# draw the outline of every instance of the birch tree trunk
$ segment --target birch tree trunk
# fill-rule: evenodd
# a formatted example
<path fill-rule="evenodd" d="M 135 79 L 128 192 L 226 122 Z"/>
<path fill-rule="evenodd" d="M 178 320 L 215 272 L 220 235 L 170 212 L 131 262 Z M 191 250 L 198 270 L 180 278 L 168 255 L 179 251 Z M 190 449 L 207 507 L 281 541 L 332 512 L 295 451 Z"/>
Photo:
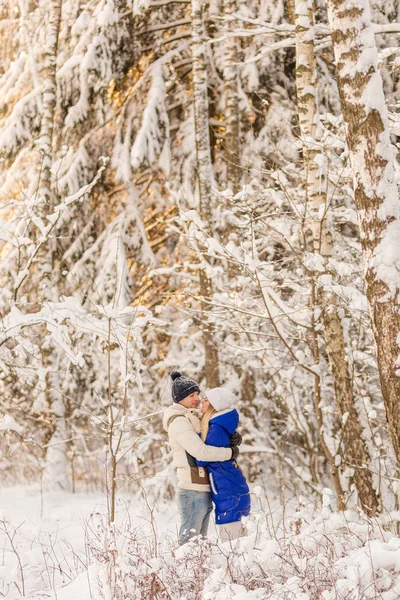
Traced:
<path fill-rule="evenodd" d="M 53 138 L 55 114 L 57 101 L 57 91 L 56 74 L 59 36 L 61 20 L 62 0 L 51 0 L 48 9 L 48 20 L 46 30 L 46 44 L 44 52 L 44 67 L 42 71 L 43 87 L 41 106 L 41 128 L 38 142 L 42 155 L 42 160 L 40 178 L 38 189 L 38 207 L 43 219 L 46 220 L 47 216 L 53 212 L 54 202 L 51 181 L 51 172 L 53 161 Z M 39 274 L 41 278 L 40 284 L 43 290 L 44 297 L 48 300 L 55 300 L 52 290 L 55 286 L 51 283 L 55 275 L 53 264 L 55 248 L 54 240 L 50 238 L 43 246 L 43 250 L 39 253 L 38 258 L 41 264 Z"/>
<path fill-rule="evenodd" d="M 44 56 L 42 108 L 41 128 L 39 141 L 43 155 L 39 193 L 43 200 L 41 207 L 44 217 L 52 213 L 55 202 L 51 179 L 52 175 L 54 127 L 57 98 L 57 84 L 56 79 L 58 47 L 62 8 L 62 0 L 52 0 L 48 7 L 48 21 L 46 31 L 46 45 Z M 46 455 L 46 465 L 43 479 L 46 487 L 53 489 L 70 489 L 70 478 L 68 472 L 67 447 L 65 441 L 67 437 L 67 431 L 64 400 L 61 389 L 61 383 L 58 378 L 55 364 L 59 365 L 58 350 L 51 344 L 44 342 L 42 349 L 43 367 L 47 370 L 46 381 L 46 396 L 49 404 L 54 425 L 54 431 L 48 444 Z M 49 239 L 47 244 L 43 245 L 44 253 L 37 257 L 41 263 L 40 267 L 41 285 L 43 289 L 44 299 L 52 301 L 59 300 L 56 292 L 59 268 L 55 263 L 55 253 L 56 249 L 55 240 Z"/>
<path fill-rule="evenodd" d="M 371 19 L 369 3 L 365 0 L 327 0 L 328 16 L 331 27 L 341 105 L 346 129 L 346 136 L 353 172 L 355 200 L 359 218 L 361 239 L 365 268 L 365 277 L 382 391 L 390 434 L 397 461 L 400 466 L 400 375 L 399 346 L 400 320 L 398 303 L 400 287 L 400 225 L 399 196 L 394 174 L 393 162 L 394 157 L 389 135 L 388 118 L 381 77 L 377 65 L 377 53 Z"/>
<path fill-rule="evenodd" d="M 326 264 L 332 254 L 333 246 L 333 238 L 326 221 L 327 197 L 323 171 L 320 167 L 323 163 L 321 151 L 317 97 L 317 87 L 315 61 L 313 0 L 295 0 L 296 72 L 297 97 L 300 129 L 303 147 L 303 156 L 306 174 L 306 211 L 308 212 L 312 237 L 313 252 L 321 254 Z M 346 462 L 355 470 L 354 478 L 361 507 L 370 516 L 375 515 L 379 506 L 378 498 L 373 487 L 371 473 L 367 468 L 370 459 L 354 397 L 347 359 L 345 339 L 334 296 L 321 287 L 316 299 L 322 310 L 321 315 L 324 339 L 332 374 L 337 405 L 342 422 L 342 428 Z"/>
<path fill-rule="evenodd" d="M 41 179 L 41 192 L 45 197 L 47 202 L 52 204 L 51 197 L 51 171 L 53 160 L 53 142 L 54 120 L 57 98 L 56 69 L 58 50 L 58 44 L 60 28 L 62 7 L 62 0 L 52 0 L 49 5 L 48 10 L 49 19 L 48 22 L 46 40 L 46 48 L 44 56 L 45 66 L 43 74 L 44 78 L 43 86 L 42 107 L 40 142 L 43 152 L 43 161 Z"/>
<path fill-rule="evenodd" d="M 238 52 L 238 43 L 236 37 L 230 37 L 229 34 L 235 29 L 235 23 L 231 17 L 237 12 L 237 0 L 224 0 L 223 9 L 223 14 L 227 19 L 224 26 L 224 31 L 227 37 L 224 43 L 224 64 L 223 75 L 225 91 L 225 111 L 226 127 L 224 140 L 225 152 L 225 159 L 227 171 L 226 175 L 227 185 L 235 194 L 239 191 L 240 171 L 240 164 L 239 153 L 240 149 L 239 140 L 240 131 L 239 106 Z"/>
<path fill-rule="evenodd" d="M 68 437 L 67 428 L 67 422 L 65 416 L 65 408 L 64 399 L 61 391 L 56 389 L 55 380 L 54 375 L 48 383 L 46 380 L 46 385 L 50 384 L 52 420 L 54 424 L 54 430 L 47 445 L 45 467 L 43 475 L 43 483 L 46 489 L 57 491 L 70 491 L 72 486 L 69 471 L 69 463 L 67 453 L 67 446 L 65 441 Z"/>
<path fill-rule="evenodd" d="M 209 132 L 208 103 L 206 50 L 203 17 L 204 3 L 200 0 L 192 0 L 192 47 L 193 69 L 193 91 L 194 113 L 195 137 L 199 199 L 199 210 L 201 218 L 205 225 L 208 235 L 212 235 L 212 211 L 214 175 L 212 165 Z M 216 387 L 220 385 L 218 352 L 213 334 L 214 330 L 210 317 L 210 301 L 212 294 L 212 286 L 206 270 L 202 268 L 199 273 L 200 281 L 200 301 L 203 318 L 203 340 L 205 351 L 205 374 L 208 387 Z"/>

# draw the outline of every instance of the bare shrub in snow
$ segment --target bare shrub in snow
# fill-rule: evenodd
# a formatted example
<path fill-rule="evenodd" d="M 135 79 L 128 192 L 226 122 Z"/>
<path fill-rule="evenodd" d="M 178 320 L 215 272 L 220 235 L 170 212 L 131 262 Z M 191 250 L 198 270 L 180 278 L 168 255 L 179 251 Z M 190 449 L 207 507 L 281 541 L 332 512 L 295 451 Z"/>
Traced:
<path fill-rule="evenodd" d="M 99 597 L 125 600 L 139 598 L 146 599 L 222 600 L 228 598 L 288 600 L 356 600 L 374 598 L 395 599 L 400 587 L 400 543 L 393 533 L 390 520 L 371 519 L 352 511 L 336 513 L 326 506 L 321 512 L 298 507 L 293 518 L 288 518 L 277 527 L 275 540 L 268 535 L 266 514 L 260 512 L 247 520 L 248 535 L 232 543 L 221 544 L 216 538 L 195 538 L 182 547 L 177 547 L 177 540 L 166 535 L 154 536 L 151 529 L 128 520 L 111 527 L 97 515 L 97 526 L 91 525 L 87 541 L 91 564 L 90 570 L 92 583 Z"/>

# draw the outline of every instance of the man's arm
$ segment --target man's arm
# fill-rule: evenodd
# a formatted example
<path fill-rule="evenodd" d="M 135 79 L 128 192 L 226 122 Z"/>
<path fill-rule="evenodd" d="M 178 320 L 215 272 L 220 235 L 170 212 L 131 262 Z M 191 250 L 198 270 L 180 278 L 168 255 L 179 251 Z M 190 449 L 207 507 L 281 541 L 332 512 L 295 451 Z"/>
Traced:
<path fill-rule="evenodd" d="M 221 433 L 220 429 L 218 425 L 214 425 L 209 428 L 207 436 L 207 442 L 206 446 L 209 447 L 227 447 L 225 446 L 220 446 L 221 438 Z M 205 467 L 212 461 L 204 461 L 195 459 L 197 466 L 201 467 Z"/>
<path fill-rule="evenodd" d="M 232 459 L 232 449 L 230 448 L 217 447 L 204 444 L 202 440 L 194 430 L 193 427 L 183 416 L 182 418 L 176 418 L 170 425 L 169 430 L 172 437 L 194 458 L 204 462 L 225 461 Z"/>
<path fill-rule="evenodd" d="M 218 442 L 219 434 L 218 436 L 218 431 L 214 426 L 211 430 L 211 427 L 207 436 L 207 446 L 216 447 Z M 238 457 L 239 453 L 239 446 L 232 442 L 232 437 L 231 435 L 229 448 L 232 450 L 232 455 L 231 459 L 235 461 Z M 202 467 L 206 467 L 209 463 L 214 461 L 202 461 L 196 459 L 197 466 Z M 241 438 L 240 433 L 236 432 L 234 433 L 238 435 L 233 439 L 234 442 L 239 439 L 240 444 L 241 442 Z"/>

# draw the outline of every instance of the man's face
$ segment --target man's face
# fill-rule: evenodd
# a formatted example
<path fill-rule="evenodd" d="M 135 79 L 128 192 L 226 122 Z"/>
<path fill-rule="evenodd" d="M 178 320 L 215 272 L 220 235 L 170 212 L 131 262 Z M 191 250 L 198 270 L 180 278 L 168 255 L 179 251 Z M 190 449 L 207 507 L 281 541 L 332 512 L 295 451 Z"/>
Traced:
<path fill-rule="evenodd" d="M 185 398 L 178 403 L 188 408 L 197 408 L 199 404 L 199 393 L 197 392 L 193 392 L 193 393 L 189 395 Z"/>

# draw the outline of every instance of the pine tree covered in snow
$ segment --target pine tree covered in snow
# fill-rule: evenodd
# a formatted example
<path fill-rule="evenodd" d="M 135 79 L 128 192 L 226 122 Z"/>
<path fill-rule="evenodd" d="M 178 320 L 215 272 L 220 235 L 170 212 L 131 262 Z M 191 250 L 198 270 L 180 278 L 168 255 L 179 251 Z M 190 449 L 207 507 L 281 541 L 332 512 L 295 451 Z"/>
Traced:
<path fill-rule="evenodd" d="M 342 80 L 337 76 L 338 42 L 330 37 L 332 3 L 252 1 L 105 1 L 83 4 L 75 0 L 32 3 L 11 1 L 0 7 L 3 37 L 0 79 L 1 224 L 2 342 L 0 349 L 4 410 L 24 428 L 17 434 L 35 451 L 26 471 L 37 469 L 54 480 L 50 465 L 64 464 L 65 483 L 73 471 L 89 482 L 94 456 L 104 461 L 103 443 L 112 427 L 118 428 L 106 457 L 112 463 L 116 446 L 130 481 L 163 472 L 168 460 L 159 418 L 151 416 L 140 431 L 132 422 L 158 412 L 169 402 L 168 375 L 176 367 L 206 385 L 226 384 L 238 395 L 244 430 L 243 462 L 250 477 L 280 487 L 283 477 L 294 493 L 319 493 L 326 485 L 334 488 L 340 508 L 360 502 L 370 514 L 397 503 L 393 478 L 398 457 L 387 434 L 382 398 L 392 406 L 379 382 L 395 381 L 396 342 L 392 343 L 388 378 L 383 377 L 381 353 L 376 360 L 373 344 L 387 344 L 375 322 L 372 337 L 362 262 L 366 242 L 359 232 L 353 184 L 354 158 Z M 372 4 L 373 21 L 368 48 L 376 42 L 378 66 L 390 111 L 385 126 L 387 144 L 398 128 L 398 31 L 396 7 L 378 2 Z M 18 451 L 15 431 L 6 438 L 12 449 L 10 464 Z M 397 227 L 394 215 L 381 215 L 382 226 Z M 388 255 L 382 252 L 374 269 L 380 273 Z M 371 288 L 367 281 L 369 304 L 375 306 Z"/>

